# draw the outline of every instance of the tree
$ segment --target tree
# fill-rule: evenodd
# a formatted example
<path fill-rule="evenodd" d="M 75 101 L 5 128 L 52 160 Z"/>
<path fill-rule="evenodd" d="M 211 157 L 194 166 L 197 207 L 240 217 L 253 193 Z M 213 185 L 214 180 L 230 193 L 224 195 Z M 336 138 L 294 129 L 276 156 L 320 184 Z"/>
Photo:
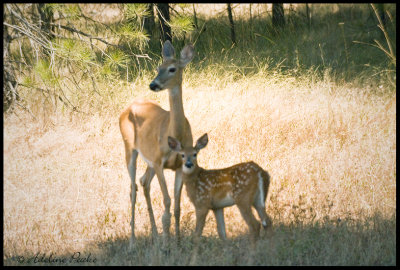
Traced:
<path fill-rule="evenodd" d="M 86 78 L 91 80 L 93 88 L 84 88 L 90 94 L 94 93 L 101 97 L 100 89 L 96 87 L 97 81 L 104 79 L 109 83 L 117 82 L 122 78 L 128 80 L 135 77 L 141 72 L 140 64 L 150 58 L 147 54 L 142 54 L 142 48 L 147 45 L 149 39 L 143 32 L 143 13 L 139 10 L 145 10 L 146 6 L 141 7 L 127 4 L 123 6 L 124 17 L 116 27 L 100 22 L 88 16 L 82 11 L 81 7 L 88 8 L 83 5 L 73 4 L 34 4 L 28 5 L 22 4 L 8 3 L 3 5 L 3 95 L 3 111 L 9 110 L 14 103 L 30 112 L 30 105 L 41 104 L 39 110 L 58 109 L 61 100 L 61 110 L 68 109 L 81 112 L 79 95 L 84 91 L 80 82 Z M 53 22 L 55 16 L 57 23 Z"/>
<path fill-rule="evenodd" d="M 154 18 L 154 5 L 153 3 L 149 3 L 148 5 L 147 3 L 147 16 L 144 17 L 144 29 L 146 30 L 147 34 L 152 35 L 154 28 L 155 23 Z"/>
<path fill-rule="evenodd" d="M 306 11 L 307 23 L 309 30 L 311 27 L 311 15 L 308 3 L 306 3 Z"/>
<path fill-rule="evenodd" d="M 231 4 L 229 3 L 228 2 L 227 6 L 229 22 L 230 22 L 231 38 L 233 44 L 236 44 L 236 39 L 235 34 L 234 23 L 232 13 Z"/>
<path fill-rule="evenodd" d="M 160 29 L 162 41 L 163 43 L 167 40 L 168 40 L 172 41 L 171 28 L 169 24 L 170 20 L 169 4 L 167 3 L 156 3 L 158 14 L 160 25 Z"/>
<path fill-rule="evenodd" d="M 285 26 L 285 21 L 284 14 L 283 3 L 273 3 L 272 6 L 272 24 L 274 28 L 274 29 L 278 30 L 280 28 Z"/>
<path fill-rule="evenodd" d="M 196 12 L 194 3 L 192 5 L 193 7 L 194 19 L 194 23 L 196 30 L 198 28 L 198 24 Z"/>

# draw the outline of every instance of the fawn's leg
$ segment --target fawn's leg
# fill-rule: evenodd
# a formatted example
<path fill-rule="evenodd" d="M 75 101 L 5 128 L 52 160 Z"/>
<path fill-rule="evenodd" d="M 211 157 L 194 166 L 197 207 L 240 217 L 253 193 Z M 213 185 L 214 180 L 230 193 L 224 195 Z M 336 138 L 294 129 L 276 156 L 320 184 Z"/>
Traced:
<path fill-rule="evenodd" d="M 203 208 L 196 208 L 196 227 L 194 235 L 194 247 L 190 261 L 190 265 L 194 265 L 196 263 L 199 246 L 199 243 L 200 239 L 205 223 L 206 217 L 208 213 L 209 209 Z"/>
<path fill-rule="evenodd" d="M 217 229 L 219 236 L 222 240 L 226 240 L 226 235 L 224 217 L 223 208 L 221 208 L 213 210 L 216 219 L 217 225 Z"/>
<path fill-rule="evenodd" d="M 258 237 L 259 237 L 260 225 L 256 218 L 254 216 L 251 210 L 251 205 L 246 203 L 247 204 L 239 204 L 237 205 L 239 209 L 241 214 L 248 226 L 250 231 L 250 238 L 252 246 L 255 248 L 255 244 Z"/>

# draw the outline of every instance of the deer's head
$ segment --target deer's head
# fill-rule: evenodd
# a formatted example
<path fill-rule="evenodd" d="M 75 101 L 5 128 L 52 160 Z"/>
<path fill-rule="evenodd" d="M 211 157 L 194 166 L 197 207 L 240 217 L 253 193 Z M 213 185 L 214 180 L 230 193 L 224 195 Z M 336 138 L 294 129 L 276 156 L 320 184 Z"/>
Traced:
<path fill-rule="evenodd" d="M 149 85 L 150 89 L 157 92 L 166 89 L 171 89 L 176 86 L 182 84 L 182 72 L 185 66 L 193 59 L 194 55 L 194 49 L 193 45 L 189 44 L 185 46 L 182 50 L 180 54 L 180 59 L 175 59 L 175 50 L 170 41 L 168 39 L 164 44 L 162 50 L 163 62 L 157 69 L 158 73 L 155 79 Z"/>

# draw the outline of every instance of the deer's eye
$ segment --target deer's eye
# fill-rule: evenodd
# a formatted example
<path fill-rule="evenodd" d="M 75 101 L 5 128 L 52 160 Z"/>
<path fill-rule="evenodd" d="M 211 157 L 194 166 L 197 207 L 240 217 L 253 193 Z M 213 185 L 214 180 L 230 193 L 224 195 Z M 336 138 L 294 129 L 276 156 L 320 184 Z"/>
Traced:
<path fill-rule="evenodd" d="M 173 67 L 168 70 L 170 73 L 174 73 L 176 70 L 177 69 Z"/>
<path fill-rule="evenodd" d="M 193 157 L 196 157 L 197 155 L 197 153 L 195 153 L 194 152 Z"/>
<path fill-rule="evenodd" d="M 181 157 L 184 158 L 186 156 L 183 154 L 181 154 Z"/>

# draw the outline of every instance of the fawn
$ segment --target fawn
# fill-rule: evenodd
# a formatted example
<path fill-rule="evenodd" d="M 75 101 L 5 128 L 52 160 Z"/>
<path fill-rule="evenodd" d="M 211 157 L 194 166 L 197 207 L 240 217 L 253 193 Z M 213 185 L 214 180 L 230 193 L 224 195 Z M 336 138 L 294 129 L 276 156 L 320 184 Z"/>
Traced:
<path fill-rule="evenodd" d="M 264 228 L 270 227 L 270 219 L 267 215 L 265 209 L 265 201 L 267 196 L 270 180 L 270 175 L 254 162 L 241 163 L 224 169 L 208 170 L 202 168 L 198 166 L 196 157 L 198 152 L 208 144 L 208 135 L 204 134 L 197 141 L 195 146 L 188 145 L 183 146 L 180 141 L 172 137 L 168 137 L 168 142 L 170 149 L 180 154 L 182 158 L 183 183 L 185 184 L 188 196 L 195 207 L 196 215 L 196 226 L 194 240 L 196 247 L 202 232 L 206 217 L 210 209 L 214 212 L 217 222 L 218 233 L 220 238 L 226 239 L 223 208 L 236 204 L 239 209 L 242 216 L 249 227 L 251 243 L 254 245 L 259 235 L 260 228 L 260 224 L 252 213 L 252 205 L 256 209 L 260 218 Z"/>

